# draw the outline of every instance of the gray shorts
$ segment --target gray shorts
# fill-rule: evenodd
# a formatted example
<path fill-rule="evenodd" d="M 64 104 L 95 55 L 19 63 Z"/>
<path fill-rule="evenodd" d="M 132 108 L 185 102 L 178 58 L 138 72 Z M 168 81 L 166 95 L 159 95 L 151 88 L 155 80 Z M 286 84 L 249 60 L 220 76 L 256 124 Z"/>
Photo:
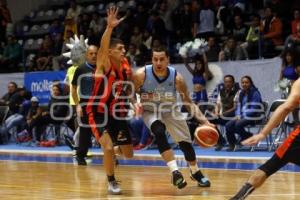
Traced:
<path fill-rule="evenodd" d="M 190 143 L 192 142 L 191 137 L 188 126 L 186 121 L 186 117 L 180 112 L 179 111 L 167 112 L 162 112 L 164 113 L 158 112 L 144 111 L 143 116 L 144 123 L 145 123 L 147 127 L 151 130 L 151 124 L 157 120 L 159 120 L 165 124 L 167 131 L 171 136 L 173 140 L 177 143 L 183 141 L 189 142 Z"/>

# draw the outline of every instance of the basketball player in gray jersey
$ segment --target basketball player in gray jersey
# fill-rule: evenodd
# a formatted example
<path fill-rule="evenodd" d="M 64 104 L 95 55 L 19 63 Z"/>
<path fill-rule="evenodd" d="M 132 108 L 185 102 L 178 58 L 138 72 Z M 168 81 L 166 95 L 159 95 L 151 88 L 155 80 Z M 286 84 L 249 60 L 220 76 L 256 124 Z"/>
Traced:
<path fill-rule="evenodd" d="M 177 73 L 175 69 L 169 66 L 169 58 L 168 53 L 165 47 L 161 46 L 152 50 L 152 65 L 147 66 L 138 70 L 134 75 L 133 80 L 136 92 L 140 94 L 141 100 L 140 104 L 135 104 L 136 111 L 141 114 L 146 125 L 150 129 L 156 140 L 160 154 L 167 164 L 172 174 L 172 183 L 180 189 L 185 187 L 187 184 L 184 178 L 179 170 L 172 150 L 167 140 L 166 131 L 168 131 L 173 139 L 180 147 L 189 166 L 191 178 L 198 182 L 198 186 L 203 187 L 210 187 L 210 181 L 205 177 L 203 175 L 197 165 L 196 156 L 187 124 L 182 113 L 173 106 L 177 103 L 177 94 L 179 93 L 183 102 L 186 106 L 189 112 L 203 125 L 203 124 L 214 127 L 214 125 L 209 123 L 196 105 L 192 101 L 189 96 L 186 84 L 181 74 Z"/>

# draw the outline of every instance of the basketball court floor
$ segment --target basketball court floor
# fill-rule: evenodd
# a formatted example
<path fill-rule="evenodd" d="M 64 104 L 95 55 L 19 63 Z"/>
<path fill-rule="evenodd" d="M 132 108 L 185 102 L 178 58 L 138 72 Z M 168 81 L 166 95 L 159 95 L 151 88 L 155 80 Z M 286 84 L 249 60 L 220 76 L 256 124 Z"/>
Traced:
<path fill-rule="evenodd" d="M 181 153 L 176 150 L 178 163 L 188 183 L 187 187 L 181 190 L 177 189 L 171 185 L 169 171 L 160 157 L 156 150 L 137 151 L 134 159 L 128 160 L 119 159 L 120 164 L 117 168 L 116 176 L 123 190 L 123 194 L 117 196 L 107 195 L 106 179 L 102 165 L 102 154 L 99 149 L 93 149 L 93 161 L 87 166 L 77 166 L 73 164 L 72 154 L 66 147 L 46 148 L 39 148 L 21 147 L 14 145 L 9 146 L 0 146 L 0 168 L 1 174 L 0 189 L 1 199 L 95 199 L 110 199 L 115 200 L 119 199 L 138 200 L 142 199 L 149 200 L 159 199 L 160 200 L 178 199 L 188 200 L 192 199 L 203 200 L 222 200 L 229 199 L 240 187 L 247 179 L 254 169 L 255 169 L 266 159 L 272 155 L 272 153 L 264 152 L 249 152 L 245 151 L 229 153 L 224 151 L 218 152 L 211 150 L 197 148 L 197 158 L 204 174 L 208 176 L 212 184 L 211 188 L 200 188 L 189 178 L 188 169 Z M 294 165 L 290 164 L 273 176 L 267 181 L 265 185 L 253 193 L 249 200 L 281 200 L 285 199 L 294 200 L 300 199 L 300 168 Z"/>

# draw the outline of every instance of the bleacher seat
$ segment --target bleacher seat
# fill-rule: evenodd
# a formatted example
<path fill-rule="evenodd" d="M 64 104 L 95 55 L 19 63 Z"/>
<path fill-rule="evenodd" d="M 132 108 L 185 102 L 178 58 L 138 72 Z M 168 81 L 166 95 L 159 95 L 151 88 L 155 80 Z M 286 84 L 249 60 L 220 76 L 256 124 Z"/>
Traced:
<path fill-rule="evenodd" d="M 66 12 L 64 9 L 59 9 L 57 10 L 56 11 L 56 15 L 59 16 L 65 16 Z"/>

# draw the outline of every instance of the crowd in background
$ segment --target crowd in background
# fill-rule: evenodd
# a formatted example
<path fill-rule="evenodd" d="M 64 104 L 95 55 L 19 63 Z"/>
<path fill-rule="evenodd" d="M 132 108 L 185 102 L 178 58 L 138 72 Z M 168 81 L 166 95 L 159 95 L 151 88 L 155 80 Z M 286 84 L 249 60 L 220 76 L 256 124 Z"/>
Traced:
<path fill-rule="evenodd" d="M 5 0 L 0 0 L 0 11 L 1 28 L 0 39 L 1 44 L 0 53 L 0 69 L 4 72 L 11 72 L 23 69 L 21 62 L 26 65 L 25 71 L 65 70 L 69 67 L 61 54 L 67 51 L 66 44 L 74 34 L 83 35 L 89 39 L 89 44 L 98 45 L 105 26 L 105 8 L 113 3 L 120 7 L 119 17 L 127 16 L 114 33 L 114 36 L 122 39 L 126 43 L 127 56 L 132 66 L 141 66 L 150 61 L 150 49 L 163 43 L 167 45 L 169 49 L 172 63 L 182 61 L 177 49 L 186 42 L 199 38 L 207 39 L 209 49 L 207 53 L 208 62 L 219 61 L 252 59 L 273 57 L 278 55 L 282 49 L 291 48 L 299 48 L 300 34 L 300 21 L 299 6 L 296 1 L 268 0 L 263 1 L 227 0 L 139 0 L 99 2 L 95 0 L 94 9 L 88 9 L 89 5 L 80 5 L 75 0 L 66 1 L 63 7 L 66 12 L 57 18 L 49 22 L 50 26 L 47 33 L 42 34 L 38 44 L 38 50 L 31 55 L 23 51 L 23 46 L 27 38 L 16 26 L 15 31 L 11 31 L 11 16 Z M 27 23 L 34 29 L 34 24 L 28 22 L 25 17 L 23 25 Z M 33 15 L 33 19 L 39 16 Z"/>

